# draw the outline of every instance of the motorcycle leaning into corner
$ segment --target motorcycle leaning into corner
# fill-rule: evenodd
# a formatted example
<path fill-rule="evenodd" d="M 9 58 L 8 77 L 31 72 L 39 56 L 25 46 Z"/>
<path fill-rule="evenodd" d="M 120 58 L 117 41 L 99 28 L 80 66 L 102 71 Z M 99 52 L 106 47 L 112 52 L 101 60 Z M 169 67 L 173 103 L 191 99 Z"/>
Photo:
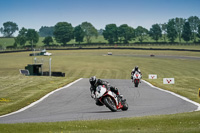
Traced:
<path fill-rule="evenodd" d="M 109 108 L 112 112 L 116 112 L 116 111 L 121 109 L 121 110 L 125 111 L 128 110 L 128 105 L 125 99 L 124 101 L 122 98 L 118 97 L 117 96 L 115 93 L 109 90 L 104 86 L 106 85 L 100 85 L 98 86 L 97 86 L 94 99 L 97 100 L 98 100 L 104 105 Z"/>
<path fill-rule="evenodd" d="M 132 74 L 132 82 L 134 82 L 135 87 L 139 87 L 138 86 L 141 81 L 140 82 L 141 78 L 141 74 L 139 72 L 135 72 L 133 76 Z"/>

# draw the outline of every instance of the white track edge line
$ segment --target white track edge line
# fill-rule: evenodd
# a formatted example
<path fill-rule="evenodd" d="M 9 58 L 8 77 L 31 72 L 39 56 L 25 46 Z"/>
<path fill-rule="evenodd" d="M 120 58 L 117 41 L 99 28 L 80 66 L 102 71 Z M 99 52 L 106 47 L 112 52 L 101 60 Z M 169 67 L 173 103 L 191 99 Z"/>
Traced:
<path fill-rule="evenodd" d="M 144 80 L 141 80 L 150 86 L 161 91 L 169 93 L 184 100 L 193 104 L 197 106 L 197 109 L 194 111 L 200 111 L 200 104 L 189 99 L 185 97 L 170 91 L 162 89 L 158 87 L 153 86 L 152 84 Z"/>
<path fill-rule="evenodd" d="M 63 87 L 57 89 L 47 94 L 38 100 L 25 107 L 22 108 L 14 112 L 11 112 L 11 113 L 0 116 L 0 118 L 12 115 L 23 111 L 37 104 L 52 94 L 65 88 L 67 88 L 79 81 L 83 79 L 84 78 L 80 78 L 70 83 Z"/>

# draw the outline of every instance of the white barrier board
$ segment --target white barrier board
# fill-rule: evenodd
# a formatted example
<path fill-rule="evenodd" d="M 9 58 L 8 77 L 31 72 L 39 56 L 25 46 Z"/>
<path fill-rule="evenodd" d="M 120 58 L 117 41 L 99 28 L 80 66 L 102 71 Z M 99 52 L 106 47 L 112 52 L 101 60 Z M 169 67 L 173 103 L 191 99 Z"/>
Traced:
<path fill-rule="evenodd" d="M 163 78 L 163 84 L 175 84 L 175 79 L 173 78 Z"/>
<path fill-rule="evenodd" d="M 108 52 L 108 55 L 112 55 L 112 52 Z"/>
<path fill-rule="evenodd" d="M 149 74 L 149 79 L 157 79 L 157 75 L 155 74 Z"/>

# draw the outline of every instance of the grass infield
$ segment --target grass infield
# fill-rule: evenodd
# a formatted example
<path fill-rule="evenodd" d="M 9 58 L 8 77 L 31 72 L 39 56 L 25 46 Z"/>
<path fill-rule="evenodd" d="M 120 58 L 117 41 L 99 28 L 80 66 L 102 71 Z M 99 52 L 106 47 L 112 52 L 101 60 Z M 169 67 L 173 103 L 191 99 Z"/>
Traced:
<path fill-rule="evenodd" d="M 53 53 L 52 60 L 52 71 L 60 71 L 65 72 L 66 77 L 58 77 L 24 76 L 19 74 L 19 69 L 23 69 L 27 64 L 31 64 L 33 57 L 28 56 L 30 52 L 0 54 L 0 115 L 15 111 L 37 100 L 46 94 L 71 82 L 79 78 L 88 78 L 91 76 L 95 75 L 99 78 L 114 79 L 130 79 L 130 73 L 134 66 L 138 65 L 143 73 L 143 79 L 146 80 L 154 85 L 164 89 L 169 90 L 186 97 L 196 102 L 200 103 L 200 99 L 198 96 L 198 91 L 200 87 L 200 73 L 199 68 L 200 64 L 200 60 L 193 60 L 175 58 L 168 58 L 167 56 L 187 56 L 200 57 L 200 52 L 160 51 L 151 51 L 129 50 L 65 50 L 67 51 L 58 50 L 56 51 L 47 51 Z M 196 132 L 200 131 L 200 111 L 180 114 L 170 115 L 153 116 L 108 120 L 86 121 L 59 122 L 51 123 L 4 124 L 0 124 L 0 131 L 7 132 L 77 132 Z M 162 80 L 164 78 L 175 78 L 175 85 L 163 85 Z M 158 74 L 158 80 L 152 80 L 148 79 L 148 74 Z M 159 59 L 158 55 L 167 55 Z M 150 57 L 149 54 L 154 54 L 156 57 Z M 107 55 L 108 52 L 112 52 L 112 56 Z M 48 57 L 37 57 L 40 58 L 50 58 Z"/>

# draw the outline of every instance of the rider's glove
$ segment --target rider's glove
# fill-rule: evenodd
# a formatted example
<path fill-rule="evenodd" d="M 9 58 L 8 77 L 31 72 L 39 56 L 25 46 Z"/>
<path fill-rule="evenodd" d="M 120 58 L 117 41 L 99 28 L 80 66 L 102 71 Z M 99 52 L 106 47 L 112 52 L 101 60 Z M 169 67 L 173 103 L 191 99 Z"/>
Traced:
<path fill-rule="evenodd" d="M 94 100 L 95 96 L 94 91 L 91 92 L 91 96 Z"/>
<path fill-rule="evenodd" d="M 91 96 L 94 100 L 95 96 L 92 92 Z"/>

